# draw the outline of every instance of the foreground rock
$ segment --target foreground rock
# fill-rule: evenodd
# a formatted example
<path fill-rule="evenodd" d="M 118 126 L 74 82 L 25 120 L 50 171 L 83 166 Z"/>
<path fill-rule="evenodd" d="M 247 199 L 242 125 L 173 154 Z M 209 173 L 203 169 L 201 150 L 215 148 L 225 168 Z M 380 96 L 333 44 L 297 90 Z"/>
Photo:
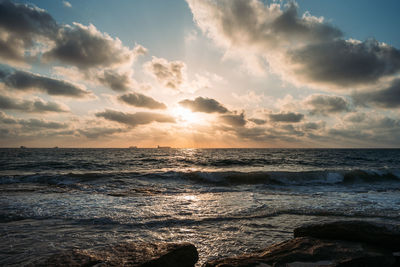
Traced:
<path fill-rule="evenodd" d="M 187 243 L 175 244 L 177 243 L 123 243 L 115 246 L 109 246 L 98 249 L 68 251 L 53 255 L 36 263 L 32 266 L 129 266 L 152 267 L 190 267 L 194 266 L 198 259 L 198 253 L 194 245 Z"/>
<path fill-rule="evenodd" d="M 222 259 L 208 262 L 203 266 L 210 267 L 224 267 L 233 266 L 237 267 L 258 266 L 305 266 L 309 267 L 314 266 L 393 266 L 395 263 L 395 259 L 390 252 L 373 247 L 363 245 L 359 243 L 345 241 L 323 240 L 307 237 L 300 237 L 278 244 L 274 245 L 259 253 L 249 254 L 236 257 Z"/>
<path fill-rule="evenodd" d="M 305 225 L 294 230 L 294 237 L 302 237 L 307 236 L 324 239 L 331 239 L 353 241 L 366 243 L 389 249 L 392 251 L 400 251 L 400 226 L 394 225 L 382 224 L 358 221 L 338 221 L 329 223 Z"/>
<path fill-rule="evenodd" d="M 306 226 L 295 229 L 295 238 L 269 247 L 260 252 L 210 261 L 205 263 L 203 267 L 248 267 L 252 266 L 265 267 L 269 266 L 310 267 L 320 266 L 331 267 L 351 267 L 400 266 L 398 254 L 393 252 L 400 251 L 399 242 L 399 226 L 394 226 L 356 221 L 351 222 L 338 222 Z"/>

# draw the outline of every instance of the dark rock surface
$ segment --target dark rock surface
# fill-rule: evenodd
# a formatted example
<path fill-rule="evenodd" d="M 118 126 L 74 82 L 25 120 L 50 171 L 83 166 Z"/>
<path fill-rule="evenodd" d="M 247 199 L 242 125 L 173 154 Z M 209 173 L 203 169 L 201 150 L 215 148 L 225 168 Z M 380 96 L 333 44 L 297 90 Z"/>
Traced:
<path fill-rule="evenodd" d="M 269 247 L 257 253 L 239 255 L 239 256 L 213 260 L 205 263 L 203 267 L 248 267 L 252 266 L 263 267 L 271 266 L 310 267 L 322 266 L 329 267 L 375 267 L 386 266 L 391 267 L 400 266 L 399 253 L 392 253 L 400 250 L 400 233 L 398 225 L 390 225 L 373 223 L 358 221 L 340 221 L 331 223 L 308 225 L 295 229 L 295 238 Z"/>
<path fill-rule="evenodd" d="M 224 267 L 233 266 L 237 267 L 264 266 L 336 266 L 391 266 L 395 265 L 395 259 L 392 254 L 388 251 L 354 242 L 344 241 L 315 239 L 310 237 L 300 237 L 274 245 L 259 253 L 247 254 L 239 256 L 211 261 L 204 264 L 205 267 Z"/>
<path fill-rule="evenodd" d="M 99 249 L 79 250 L 67 251 L 53 255 L 48 258 L 41 260 L 30 266 L 118 266 L 129 266 L 152 267 L 190 267 L 194 266 L 198 259 L 198 252 L 194 245 L 187 243 L 139 243 L 124 243 L 113 246 L 107 246 Z"/>
<path fill-rule="evenodd" d="M 307 236 L 324 239 L 344 240 L 351 241 L 362 242 L 386 248 L 395 251 L 400 251 L 400 226 L 359 221 L 338 221 L 329 223 L 305 225 L 294 230 L 294 237 L 302 237 Z"/>

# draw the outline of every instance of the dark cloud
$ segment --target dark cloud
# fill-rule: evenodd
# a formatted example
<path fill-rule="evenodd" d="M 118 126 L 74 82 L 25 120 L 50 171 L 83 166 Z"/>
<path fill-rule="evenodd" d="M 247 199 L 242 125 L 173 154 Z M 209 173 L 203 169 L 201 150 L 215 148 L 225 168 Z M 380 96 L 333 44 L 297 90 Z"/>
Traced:
<path fill-rule="evenodd" d="M 118 73 L 113 71 L 107 70 L 102 73 L 102 74 L 98 76 L 98 79 L 101 83 L 115 91 L 126 91 L 131 85 L 131 80 L 130 73 Z"/>
<path fill-rule="evenodd" d="M 115 91 L 125 91 L 130 88 L 131 82 L 131 78 L 130 78 L 128 73 L 118 73 L 113 71 L 107 70 L 106 70 L 98 78 L 101 83 Z"/>
<path fill-rule="evenodd" d="M 166 105 L 157 101 L 150 97 L 137 93 L 128 93 L 130 94 L 125 94 L 118 97 L 119 100 L 125 103 L 133 106 L 146 108 L 153 109 L 166 109 Z"/>
<path fill-rule="evenodd" d="M 302 129 L 307 132 L 308 131 L 315 131 L 320 130 L 325 128 L 326 124 L 325 122 L 307 122 L 302 125 Z"/>
<path fill-rule="evenodd" d="M 5 0 L 1 0 L 0 3 L 0 58 L 16 62 L 21 62 L 26 60 L 25 51 L 35 46 L 35 42 L 40 38 L 55 38 L 58 28 L 58 26 L 54 19 L 45 11 L 34 6 L 24 4 L 20 4 Z"/>
<path fill-rule="evenodd" d="M 222 122 L 231 126 L 236 127 L 243 127 L 245 126 L 247 121 L 246 121 L 244 113 L 243 112 L 240 114 L 231 114 L 221 115 L 220 118 Z"/>
<path fill-rule="evenodd" d="M 291 124 L 283 124 L 285 125 L 281 125 L 280 129 L 282 132 L 283 130 L 285 134 L 291 136 L 303 136 L 304 134 L 304 132 L 300 129 L 299 129 Z"/>
<path fill-rule="evenodd" d="M 174 61 L 168 62 L 166 59 L 153 57 L 152 61 L 148 62 L 144 65 L 146 70 L 157 78 L 158 82 L 159 82 L 166 87 L 173 88 L 171 89 L 179 90 L 181 85 L 184 81 L 184 73 L 186 66 L 184 62 L 180 61 Z"/>
<path fill-rule="evenodd" d="M 9 137 L 10 133 L 10 130 L 6 128 L 0 128 L 0 137 L 4 138 Z"/>
<path fill-rule="evenodd" d="M 296 84 L 316 87 L 327 90 L 340 89 L 348 90 L 349 86 L 356 87 L 364 87 L 372 83 L 380 82 L 382 78 L 396 76 L 400 71 L 400 51 L 391 46 L 372 39 L 362 42 L 355 40 L 344 40 L 342 31 L 320 18 L 313 16 L 307 12 L 299 17 L 297 4 L 293 2 L 284 5 L 277 3 L 266 4 L 262 1 L 235 0 L 205 1 L 186 0 L 199 27 L 211 37 L 219 45 L 226 49 L 229 55 L 236 55 L 246 61 L 250 67 L 256 62 L 267 60 L 272 71 L 281 74 L 282 78 L 296 83 Z M 256 64 L 255 68 L 259 69 L 261 64 Z M 250 63 L 245 60 L 251 59 Z"/>
<path fill-rule="evenodd" d="M 278 37 L 275 38 L 283 38 L 287 40 L 300 40 L 306 42 L 318 42 L 335 39 L 342 36 L 343 34 L 339 29 L 327 23 L 323 23 L 312 17 L 306 12 L 306 15 L 300 18 L 298 15 L 298 9 L 297 5 L 293 2 L 288 4 L 287 9 L 282 12 L 268 27 L 271 28 L 273 33 Z"/>
<path fill-rule="evenodd" d="M 248 120 L 258 125 L 262 125 L 267 123 L 267 120 L 255 118 L 252 118 Z"/>
<path fill-rule="evenodd" d="M 48 129 L 64 129 L 68 127 L 68 124 L 64 123 L 55 122 L 51 121 L 48 121 L 40 119 L 29 119 L 27 120 L 19 120 L 18 123 L 22 126 L 26 128 L 33 129 L 43 129 L 41 128 Z"/>
<path fill-rule="evenodd" d="M 345 121 L 355 123 L 360 123 L 366 120 L 367 119 L 367 115 L 365 113 L 353 112 L 355 113 L 351 113 L 344 117 Z"/>
<path fill-rule="evenodd" d="M 392 147 L 396 144 L 400 144 L 400 122 L 397 118 L 393 118 L 386 116 L 379 115 L 372 111 L 369 113 L 353 113 L 349 114 L 343 118 L 342 122 L 329 129 L 325 135 L 342 141 L 343 142 L 353 142 L 349 145 L 358 145 L 363 147 L 368 146 L 387 146 Z"/>
<path fill-rule="evenodd" d="M 209 98 L 198 97 L 194 100 L 191 100 L 187 99 L 180 101 L 179 104 L 184 107 L 188 108 L 195 112 L 214 113 L 227 113 L 228 109 L 226 108 L 216 100 Z"/>
<path fill-rule="evenodd" d="M 106 67 L 117 66 L 122 64 L 131 63 L 134 57 L 134 53 L 126 47 L 124 47 L 119 39 L 113 39 L 107 34 L 99 32 L 94 25 L 85 26 L 78 23 L 73 23 L 73 27 L 68 25 L 60 28 L 55 40 L 55 46 L 49 51 L 44 54 L 45 58 L 58 60 L 65 63 L 71 64 L 83 69 L 94 67 Z"/>
<path fill-rule="evenodd" d="M 250 127 L 252 128 L 242 127 L 236 128 L 235 131 L 236 136 L 242 139 L 259 142 L 268 142 L 272 141 L 277 142 L 298 142 L 300 138 L 304 136 L 304 132 L 298 129 L 291 125 L 286 124 L 278 127 L 271 128 L 257 127 Z"/>
<path fill-rule="evenodd" d="M 236 128 L 235 131 L 236 136 L 242 139 L 248 140 L 259 141 L 264 141 L 272 139 L 274 139 L 274 137 L 268 134 L 266 129 L 261 127 L 255 127 L 251 128 L 239 127 L 240 128 Z"/>
<path fill-rule="evenodd" d="M 5 124 L 17 124 L 17 120 L 13 118 L 10 116 L 9 116 L 5 113 L 1 111 L 0 112 L 0 123 Z"/>
<path fill-rule="evenodd" d="M 358 129 L 339 129 L 331 128 L 333 129 L 329 129 L 327 133 L 328 135 L 335 138 L 339 137 L 347 139 L 360 140 L 364 140 L 369 139 L 372 137 L 371 134 L 370 134 Z"/>
<path fill-rule="evenodd" d="M 312 115 L 326 115 L 334 113 L 346 112 L 350 111 L 350 106 L 348 102 L 342 97 L 337 96 L 319 95 L 310 95 L 305 101 L 305 105 L 309 108 L 311 116 Z"/>
<path fill-rule="evenodd" d="M 110 128 L 96 127 L 92 127 L 94 128 L 80 129 L 78 131 L 79 133 L 90 139 L 95 139 L 103 137 L 112 135 L 117 133 L 121 133 L 126 131 L 120 128 Z"/>
<path fill-rule="evenodd" d="M 346 89 L 349 86 L 354 86 L 366 84 L 379 81 L 380 78 L 400 72 L 400 51 L 395 48 L 385 44 L 380 43 L 375 40 L 369 40 L 364 42 L 360 42 L 341 40 L 334 40 L 334 41 L 318 44 L 313 44 L 301 49 L 295 50 L 290 53 L 290 57 L 292 61 L 297 67 L 296 75 L 302 77 L 308 81 L 324 83 L 342 87 Z"/>
<path fill-rule="evenodd" d="M 379 107 L 384 108 L 396 108 L 400 107 L 400 79 L 395 79 L 390 86 L 384 89 L 371 92 L 359 93 L 352 96 L 354 101 L 356 105 L 368 105 L 368 104 Z"/>
<path fill-rule="evenodd" d="M 303 114 L 297 113 L 288 112 L 286 113 L 282 113 L 268 114 L 270 121 L 275 122 L 294 123 L 295 123 L 299 122 L 303 120 L 304 116 Z"/>
<path fill-rule="evenodd" d="M 286 9 L 282 11 L 277 5 L 266 6 L 260 1 L 237 0 L 205 1 L 187 0 L 192 11 L 196 21 L 203 31 L 208 32 L 217 42 L 226 46 L 237 47 L 242 46 L 250 48 L 252 46 L 258 49 L 266 49 L 275 48 L 292 43 L 297 42 L 298 44 L 323 41 L 328 40 L 342 36 L 342 31 L 309 15 L 298 17 L 297 6 L 293 2 L 286 5 Z"/>
<path fill-rule="evenodd" d="M 3 82 L 7 87 L 18 90 L 25 91 L 29 90 L 34 89 L 45 92 L 50 95 L 60 96 L 64 96 L 80 98 L 84 97 L 89 95 L 89 92 L 86 91 L 71 83 L 62 80 L 50 78 L 36 74 L 19 70 L 15 70 L 7 72 L 3 71 L 0 71 L 0 82 Z"/>
<path fill-rule="evenodd" d="M 168 115 L 158 113 L 144 112 L 139 112 L 131 114 L 132 113 L 125 113 L 113 110 L 106 109 L 106 111 L 97 113 L 96 114 L 97 117 L 102 117 L 105 119 L 128 125 L 134 127 L 141 125 L 149 124 L 153 122 L 166 123 L 175 123 L 175 119 Z"/>
<path fill-rule="evenodd" d="M 78 23 L 73 23 L 73 25 L 59 25 L 46 11 L 30 5 L 14 3 L 6 0 L 0 2 L 0 57 L 7 60 L 25 62 L 30 60 L 30 48 L 38 47 L 39 54 L 44 52 L 43 58 L 49 60 L 55 60 L 85 69 L 96 67 L 104 68 L 109 67 L 114 67 L 124 64 L 131 64 L 136 56 L 145 53 L 146 49 L 141 46 L 137 46 L 136 50 L 125 47 L 119 39 L 110 37 L 108 34 L 99 32 L 94 25 L 85 26 Z"/>
<path fill-rule="evenodd" d="M 33 100 L 35 101 L 27 100 L 21 100 L 10 97 L 4 96 L 5 95 L 0 95 L 0 109 L 7 109 L 20 111 L 34 113 L 58 112 L 67 112 L 68 110 L 66 109 L 61 105 L 57 103 L 53 102 L 45 102 L 39 99 Z"/>
<path fill-rule="evenodd" d="M 49 121 L 41 119 L 31 118 L 33 119 L 17 119 L 12 117 L 1 111 L 0 112 L 0 123 L 3 124 L 9 125 L 20 126 L 24 128 L 26 130 L 30 130 L 51 129 L 64 129 L 69 127 L 70 126 L 66 123 L 61 123 L 53 121 Z"/>

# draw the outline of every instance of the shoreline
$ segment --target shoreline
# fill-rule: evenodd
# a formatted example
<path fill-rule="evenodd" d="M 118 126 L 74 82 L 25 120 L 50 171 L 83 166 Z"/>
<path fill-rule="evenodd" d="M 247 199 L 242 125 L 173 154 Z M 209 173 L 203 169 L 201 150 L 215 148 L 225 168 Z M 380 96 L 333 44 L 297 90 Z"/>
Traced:
<path fill-rule="evenodd" d="M 87 249 L 76 248 L 53 252 L 29 262 L 19 262 L 23 266 L 131 266 L 154 267 L 190 267 L 194 266 L 213 267 L 281 266 L 302 267 L 304 266 L 311 267 L 323 266 L 328 267 L 341 267 L 364 266 L 368 267 L 381 266 L 400 266 L 400 224 L 393 224 L 370 222 L 359 220 L 346 221 L 341 220 L 325 223 L 311 223 L 295 228 L 293 232 L 293 238 L 272 245 L 253 253 L 247 253 L 225 257 L 216 257 L 205 261 L 201 266 L 198 260 L 203 256 L 196 246 L 190 243 L 152 242 L 144 242 L 140 241 L 128 242 L 98 246 Z"/>

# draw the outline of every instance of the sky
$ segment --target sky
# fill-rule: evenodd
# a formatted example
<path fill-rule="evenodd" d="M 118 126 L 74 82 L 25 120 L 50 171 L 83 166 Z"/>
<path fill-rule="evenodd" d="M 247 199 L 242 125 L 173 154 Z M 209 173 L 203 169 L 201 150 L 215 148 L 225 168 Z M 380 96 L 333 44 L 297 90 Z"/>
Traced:
<path fill-rule="evenodd" d="M 168 146 L 182 148 L 218 148 L 241 147 L 268 148 L 284 147 L 293 148 L 400 148 L 400 37 L 398 33 L 400 2 L 396 0 L 375 1 L 353 0 L 346 1 L 328 0 L 267 1 L 255 0 L 109 0 L 61 1 L 56 0 L 18 1 L 0 0 L 0 147 L 127 147 L 131 146 L 144 147 Z"/>

